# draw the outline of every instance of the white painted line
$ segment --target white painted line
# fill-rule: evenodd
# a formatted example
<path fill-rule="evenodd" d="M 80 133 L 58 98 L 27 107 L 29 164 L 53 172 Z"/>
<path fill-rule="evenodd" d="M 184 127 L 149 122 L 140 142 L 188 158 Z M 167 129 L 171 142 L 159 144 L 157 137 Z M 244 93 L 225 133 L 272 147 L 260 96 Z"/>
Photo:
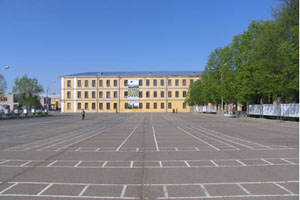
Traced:
<path fill-rule="evenodd" d="M 53 185 L 53 183 L 51 183 L 48 185 L 42 190 L 36 195 L 39 196 L 43 193 Z"/>
<path fill-rule="evenodd" d="M 159 151 L 158 143 L 157 142 L 156 133 L 153 125 L 152 127 L 153 135 L 156 148 L 157 151 Z M 152 116 L 152 115 L 151 114 L 151 116 Z"/>
<path fill-rule="evenodd" d="M 103 167 L 105 167 L 108 162 L 109 161 L 105 161 L 102 166 Z"/>
<path fill-rule="evenodd" d="M 294 193 L 288 189 L 277 183 L 275 183 L 273 184 L 284 190 L 290 194 L 296 194 Z"/>
<path fill-rule="evenodd" d="M 210 195 L 207 190 L 202 183 L 201 185 L 200 183 L 200 186 L 205 194 L 207 196 L 205 197 L 210 197 Z"/>
<path fill-rule="evenodd" d="M 0 194 L 1 194 L 10 189 L 20 183 L 15 183 L 13 184 L 0 192 Z"/>
<path fill-rule="evenodd" d="M 101 148 L 97 148 L 96 151 L 97 152 L 99 152 Z"/>
<path fill-rule="evenodd" d="M 209 161 L 212 163 L 217 167 L 219 167 L 219 165 L 212 160 Z"/>
<path fill-rule="evenodd" d="M 203 132 L 209 135 L 213 135 L 210 133 L 209 133 L 206 131 L 199 129 L 198 129 L 194 127 L 193 128 L 193 129 L 189 127 L 186 127 L 191 130 L 197 131 L 197 133 L 203 136 L 219 142 L 225 145 L 233 148 L 237 150 L 241 150 L 240 149 L 230 144 L 224 142 L 220 140 L 206 135 L 200 132 Z"/>
<path fill-rule="evenodd" d="M 133 166 L 133 163 L 135 162 L 131 161 L 130 164 L 130 168 L 134 167 Z"/>
<path fill-rule="evenodd" d="M 75 166 L 74 164 L 74 167 L 78 167 L 82 162 L 83 161 L 79 161 Z"/>
<path fill-rule="evenodd" d="M 56 151 L 60 151 L 60 150 L 75 144 L 88 139 L 95 136 L 100 134 L 104 132 L 106 129 L 102 129 L 101 131 L 97 133 L 84 138 L 70 144 L 64 146 L 55 150 Z M 85 134 L 84 134 L 82 135 L 87 135 Z"/>
<path fill-rule="evenodd" d="M 185 159 L 184 163 L 185 163 L 187 167 L 191 167 L 187 161 Z"/>
<path fill-rule="evenodd" d="M 179 151 L 180 150 L 176 147 L 175 146 L 175 151 Z"/>
<path fill-rule="evenodd" d="M 253 144 L 256 146 L 264 147 L 267 148 L 271 148 L 271 147 L 264 145 L 254 142 L 247 140 L 242 139 L 235 137 L 231 136 L 221 133 L 220 132 L 205 128 L 201 126 L 200 130 L 201 128 L 203 131 L 203 129 L 217 134 L 222 135 L 225 137 L 235 139 L 241 141 L 242 141 Z M 216 136 L 215 134 L 214 136 Z M 223 139 L 225 139 L 224 137 Z M 247 146 L 246 144 L 245 146 Z M 250 147 L 249 145 L 248 147 Z M 251 148 L 253 148 L 252 146 Z"/>
<path fill-rule="evenodd" d="M 279 158 L 282 160 L 293 165 L 296 165 L 296 163 L 290 161 L 283 158 Z"/>
<path fill-rule="evenodd" d="M 186 131 L 187 130 L 184 130 L 181 128 L 177 126 L 177 128 L 181 130 L 183 132 L 200 141 L 208 145 L 218 151 L 220 150 L 220 149 L 203 140 Z"/>
<path fill-rule="evenodd" d="M 133 133 L 134 133 L 138 126 L 136 126 L 133 130 L 127 137 L 120 145 L 116 150 L 116 151 L 120 151 L 119 150 L 125 143 Z"/>
<path fill-rule="evenodd" d="M 162 162 L 163 161 L 159 161 L 159 166 L 162 167 L 163 167 Z"/>
<path fill-rule="evenodd" d="M 139 150 L 139 148 L 136 148 L 136 152 L 140 151 Z"/>
<path fill-rule="evenodd" d="M 245 187 L 238 183 L 235 185 L 239 185 L 237 186 L 241 188 L 239 189 L 242 189 L 247 195 L 251 195 L 251 194 Z"/>
<path fill-rule="evenodd" d="M 5 161 L 1 161 L 0 164 L 0 165 L 5 163 L 9 161 L 10 160 L 3 160 Z"/>
<path fill-rule="evenodd" d="M 167 185 L 163 185 L 163 187 L 164 197 L 168 198 L 169 197 L 167 187 Z"/>
<path fill-rule="evenodd" d="M 259 160 L 261 160 L 271 165 L 274 165 L 274 163 L 268 161 L 262 158 Z"/>
<path fill-rule="evenodd" d="M 85 186 L 79 194 L 78 196 L 82 196 L 86 190 L 87 190 L 90 185 L 89 184 Z"/>
<path fill-rule="evenodd" d="M 124 198 L 126 193 L 127 185 L 124 185 L 122 189 L 121 196 L 119 197 Z"/>
<path fill-rule="evenodd" d="M 19 166 L 22 167 L 32 162 L 32 160 L 31 160 L 29 161 L 28 161 L 24 163 L 21 165 Z"/>
<path fill-rule="evenodd" d="M 58 161 L 53 161 L 53 162 L 47 165 L 47 167 L 49 167 L 56 163 Z"/>
<path fill-rule="evenodd" d="M 76 148 L 78 149 L 74 150 L 76 152 L 81 150 L 81 148 Z"/>
<path fill-rule="evenodd" d="M 197 151 L 200 151 L 198 147 L 195 147 L 196 152 Z"/>
<path fill-rule="evenodd" d="M 235 160 L 243 166 L 248 166 L 246 164 L 239 160 Z"/>

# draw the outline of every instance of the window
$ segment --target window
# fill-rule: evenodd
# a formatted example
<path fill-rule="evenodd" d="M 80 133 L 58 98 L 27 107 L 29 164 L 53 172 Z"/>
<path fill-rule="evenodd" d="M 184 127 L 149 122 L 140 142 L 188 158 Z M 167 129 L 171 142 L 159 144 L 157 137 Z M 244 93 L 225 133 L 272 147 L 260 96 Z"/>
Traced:
<path fill-rule="evenodd" d="M 99 110 L 103 110 L 103 103 L 99 103 Z"/>
<path fill-rule="evenodd" d="M 172 80 L 168 80 L 168 86 L 172 86 Z"/>
<path fill-rule="evenodd" d="M 139 103 L 139 109 L 142 109 L 143 107 L 143 103 Z"/>
<path fill-rule="evenodd" d="M 71 80 L 67 80 L 67 87 L 71 87 Z"/>
<path fill-rule="evenodd" d="M 139 86 L 142 86 L 143 84 L 143 80 L 139 80 Z"/>
<path fill-rule="evenodd" d="M 106 109 L 109 110 L 110 110 L 110 103 L 106 103 Z"/>
<path fill-rule="evenodd" d="M 103 91 L 99 91 L 99 98 L 103 98 Z"/>
<path fill-rule="evenodd" d="M 161 109 L 164 109 L 164 103 L 161 103 Z"/>
<path fill-rule="evenodd" d="M 95 110 L 96 108 L 96 107 L 95 103 L 92 103 L 92 110 Z"/>
<path fill-rule="evenodd" d="M 179 95 L 179 91 L 176 91 L 175 93 L 175 97 L 177 97 L 178 99 Z"/>
<path fill-rule="evenodd" d="M 77 80 L 77 87 L 81 87 L 81 80 Z"/>
<path fill-rule="evenodd" d="M 156 109 L 157 109 L 157 103 L 153 103 L 153 108 Z"/>
<path fill-rule="evenodd" d="M 164 98 L 164 91 L 162 91 L 160 92 L 161 98 Z"/>
<path fill-rule="evenodd" d="M 88 87 L 88 80 L 85 80 L 85 87 Z"/>
<path fill-rule="evenodd" d="M 81 92 L 79 92 L 81 91 L 77 92 L 77 98 L 81 98 Z"/>
<path fill-rule="evenodd" d="M 124 93 L 124 97 L 127 97 L 128 95 L 128 91 L 125 91 Z"/>
<path fill-rule="evenodd" d="M 103 80 L 99 80 L 99 87 L 103 87 Z"/>
<path fill-rule="evenodd" d="M 168 103 L 168 109 L 172 109 L 172 103 Z"/>
<path fill-rule="evenodd" d="M 117 110 L 117 103 L 112 104 L 114 105 L 114 110 Z"/>
<path fill-rule="evenodd" d="M 150 103 L 146 103 L 146 109 L 150 109 Z"/>
<path fill-rule="evenodd" d="M 128 86 L 128 80 L 124 80 L 124 86 Z"/>
<path fill-rule="evenodd" d="M 150 86 L 150 80 L 148 78 L 146 81 L 146 86 Z"/>
<path fill-rule="evenodd" d="M 163 86 L 164 86 L 164 80 L 162 78 L 160 81 L 160 85 Z"/>
<path fill-rule="evenodd" d="M 139 91 L 139 98 L 143 98 L 143 92 L 141 91 Z"/>
<path fill-rule="evenodd" d="M 92 91 L 92 98 L 96 98 L 96 92 L 94 91 Z"/>
<path fill-rule="evenodd" d="M 168 91 L 168 97 L 172 98 L 170 97 L 172 97 L 172 92 L 170 91 Z"/>
<path fill-rule="evenodd" d="M 117 87 L 118 83 L 117 85 L 117 80 L 114 80 L 114 87 Z"/>
<path fill-rule="evenodd" d="M 190 79 L 190 85 L 193 84 L 194 80 L 192 79 Z"/>
<path fill-rule="evenodd" d="M 71 92 L 68 91 L 67 94 L 67 98 L 70 99 L 71 97 Z"/>
<path fill-rule="evenodd" d="M 77 105 L 77 109 L 80 110 L 81 110 L 81 103 L 78 103 Z"/>
<path fill-rule="evenodd" d="M 85 110 L 88 110 L 88 103 L 85 103 Z"/>
<path fill-rule="evenodd" d="M 153 93 L 153 97 L 156 98 L 157 98 L 157 91 L 154 91 Z"/>
<path fill-rule="evenodd" d="M 92 87 L 96 87 L 96 80 L 92 80 Z"/>
<path fill-rule="evenodd" d="M 186 103 L 183 103 L 183 109 L 186 109 Z"/>
<path fill-rule="evenodd" d="M 67 103 L 67 110 L 70 110 L 71 108 L 71 104 L 69 103 Z"/>
<path fill-rule="evenodd" d="M 186 97 L 187 94 L 186 91 L 183 91 L 183 97 Z"/>
<path fill-rule="evenodd" d="M 182 85 L 185 86 L 186 86 L 186 79 L 183 79 L 182 81 Z"/>
<path fill-rule="evenodd" d="M 153 81 L 153 86 L 157 86 L 157 80 L 155 78 Z"/>
<path fill-rule="evenodd" d="M 125 109 L 128 109 L 128 103 L 125 103 Z"/>
<path fill-rule="evenodd" d="M 88 93 L 89 92 L 85 91 L 85 98 L 88 98 Z"/>
<path fill-rule="evenodd" d="M 108 90 L 106 93 L 106 98 L 110 98 L 110 92 Z"/>
<path fill-rule="evenodd" d="M 146 91 L 146 97 L 149 98 L 150 98 L 150 91 Z"/>
<path fill-rule="evenodd" d="M 106 87 L 110 87 L 110 80 L 106 80 Z"/>
<path fill-rule="evenodd" d="M 177 78 L 175 81 L 175 86 L 179 86 L 179 80 Z"/>
<path fill-rule="evenodd" d="M 114 91 L 113 96 L 114 94 L 114 98 L 117 98 L 118 97 L 117 93 L 118 95 L 117 91 Z"/>

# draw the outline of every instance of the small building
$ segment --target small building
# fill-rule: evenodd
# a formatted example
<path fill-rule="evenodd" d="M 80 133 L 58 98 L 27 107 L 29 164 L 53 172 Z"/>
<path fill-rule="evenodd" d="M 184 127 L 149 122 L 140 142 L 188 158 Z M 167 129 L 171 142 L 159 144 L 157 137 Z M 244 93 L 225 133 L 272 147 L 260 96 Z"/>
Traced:
<path fill-rule="evenodd" d="M 54 110 L 52 111 L 59 110 L 60 110 L 60 95 L 55 93 L 51 93 L 53 94 L 47 94 L 49 95 L 44 94 L 40 96 L 40 102 L 42 107 L 45 108 L 47 107 L 47 104 L 49 106 L 49 110 Z"/>
<path fill-rule="evenodd" d="M 13 111 L 13 109 L 19 106 L 19 103 L 15 101 L 17 100 L 15 99 L 13 94 L 6 94 L 1 98 L 0 99 L 0 110 L 4 110 Z"/>

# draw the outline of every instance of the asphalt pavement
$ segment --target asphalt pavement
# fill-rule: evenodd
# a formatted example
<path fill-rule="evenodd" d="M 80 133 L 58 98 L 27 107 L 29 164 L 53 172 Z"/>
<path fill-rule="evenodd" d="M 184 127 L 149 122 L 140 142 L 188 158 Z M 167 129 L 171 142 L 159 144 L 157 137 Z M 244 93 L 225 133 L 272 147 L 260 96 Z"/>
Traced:
<path fill-rule="evenodd" d="M 276 120 L 255 119 L 249 118 L 231 118 L 218 115 L 193 113 L 177 113 L 93 114 L 88 113 L 84 121 L 79 114 L 59 114 L 48 117 L 0 121 L 0 199 L 11 200 L 24 200 L 83 199 L 87 200 L 98 199 L 167 199 L 171 200 L 208 199 L 250 199 L 271 200 L 299 199 L 299 122 L 283 122 Z"/>

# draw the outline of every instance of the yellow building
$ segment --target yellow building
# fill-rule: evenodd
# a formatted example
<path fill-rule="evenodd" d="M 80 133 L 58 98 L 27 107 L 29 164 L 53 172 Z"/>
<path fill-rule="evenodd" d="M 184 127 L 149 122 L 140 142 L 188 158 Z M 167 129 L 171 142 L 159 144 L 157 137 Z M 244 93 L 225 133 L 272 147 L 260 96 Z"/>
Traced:
<path fill-rule="evenodd" d="M 83 108 L 87 112 L 131 112 L 171 112 L 177 109 L 178 112 L 190 112 L 192 108 L 184 103 L 190 84 L 200 78 L 200 71 L 153 71 L 151 72 L 90 72 L 61 76 L 61 112 L 81 112 Z M 131 97 L 128 85 L 133 81 L 138 83 L 138 95 L 134 100 L 136 106 L 133 106 Z"/>

